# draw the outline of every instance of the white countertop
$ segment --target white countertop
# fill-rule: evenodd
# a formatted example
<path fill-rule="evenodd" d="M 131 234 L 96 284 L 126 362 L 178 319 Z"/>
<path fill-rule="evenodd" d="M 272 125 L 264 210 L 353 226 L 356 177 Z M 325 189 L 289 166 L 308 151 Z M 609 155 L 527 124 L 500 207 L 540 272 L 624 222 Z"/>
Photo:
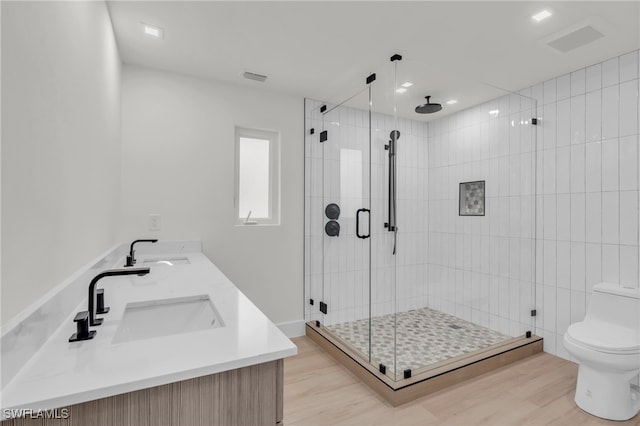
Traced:
<path fill-rule="evenodd" d="M 86 298 L 2 391 L 0 402 L 4 419 L 4 409 L 26 408 L 35 409 L 56 408 L 174 382 L 280 359 L 297 353 L 297 347 L 200 252 L 192 253 L 180 253 L 177 257 L 188 257 L 191 263 L 186 265 L 150 265 L 152 271 L 146 276 L 121 276 L 104 278 L 98 282 L 97 288 L 105 288 L 105 305 L 111 308 L 109 314 L 101 315 L 105 323 L 90 329 L 98 331 L 93 340 L 69 343 L 68 339 L 76 330 L 73 318 L 77 312 L 87 310 Z M 112 342 L 127 303 L 199 295 L 209 295 L 224 323 L 224 327 L 201 330 L 180 334 L 119 343 Z M 163 257 L 157 254 L 138 256 L 136 267 L 142 267 L 144 259 Z"/>

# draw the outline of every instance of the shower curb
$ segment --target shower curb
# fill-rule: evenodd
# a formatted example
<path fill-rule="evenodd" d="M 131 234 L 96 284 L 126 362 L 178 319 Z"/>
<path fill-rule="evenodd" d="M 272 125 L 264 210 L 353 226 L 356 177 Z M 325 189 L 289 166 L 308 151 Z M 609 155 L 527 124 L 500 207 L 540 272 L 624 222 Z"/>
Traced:
<path fill-rule="evenodd" d="M 308 322 L 305 327 L 306 335 L 390 404 L 395 407 L 470 379 L 539 353 L 543 352 L 543 338 L 533 335 L 529 338 L 523 337 L 501 346 L 487 351 L 452 363 L 447 366 L 435 368 L 415 375 L 411 378 L 395 381 L 381 373 L 355 352 L 333 336 L 321 326 L 317 326 L 315 322 Z"/>

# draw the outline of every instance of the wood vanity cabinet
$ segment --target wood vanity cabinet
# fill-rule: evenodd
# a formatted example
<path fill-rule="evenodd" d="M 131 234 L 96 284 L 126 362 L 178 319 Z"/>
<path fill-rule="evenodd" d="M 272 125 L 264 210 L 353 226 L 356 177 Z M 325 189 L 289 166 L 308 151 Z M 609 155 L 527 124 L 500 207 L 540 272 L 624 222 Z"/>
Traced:
<path fill-rule="evenodd" d="M 1 426 L 41 425 L 46 426 L 156 426 L 164 425 L 189 426 L 221 425 L 225 426 L 244 425 L 281 425 L 283 417 L 283 359 L 260 364 L 131 392 L 73 405 L 68 407 L 68 417 L 64 419 L 20 418 L 3 421 Z"/>

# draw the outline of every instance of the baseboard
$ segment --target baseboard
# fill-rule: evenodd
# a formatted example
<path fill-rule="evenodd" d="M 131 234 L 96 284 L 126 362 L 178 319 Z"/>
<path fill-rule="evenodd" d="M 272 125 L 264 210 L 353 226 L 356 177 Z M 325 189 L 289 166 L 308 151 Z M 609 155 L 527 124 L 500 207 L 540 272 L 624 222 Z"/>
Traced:
<path fill-rule="evenodd" d="M 305 324 L 304 320 L 293 321 L 280 323 L 276 324 L 276 325 L 286 336 L 290 338 L 304 336 L 305 334 Z"/>

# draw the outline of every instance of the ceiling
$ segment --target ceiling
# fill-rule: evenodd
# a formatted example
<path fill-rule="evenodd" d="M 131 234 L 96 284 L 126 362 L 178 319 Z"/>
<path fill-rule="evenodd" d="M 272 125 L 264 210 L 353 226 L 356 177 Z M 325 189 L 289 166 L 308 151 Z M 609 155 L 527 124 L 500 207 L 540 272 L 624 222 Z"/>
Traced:
<path fill-rule="evenodd" d="M 395 77 L 399 84 L 408 81 L 415 83 L 406 93 L 396 95 L 399 116 L 424 119 L 436 118 L 493 98 L 507 91 L 514 91 L 630 51 L 640 47 L 640 0 L 623 2 L 483 1 L 446 1 L 268 2 L 113 1 L 108 3 L 118 44 L 123 62 L 140 65 L 336 103 L 365 88 L 365 77 L 374 72 L 378 77 L 373 87 L 374 109 L 388 113 L 392 112 Z M 545 44 L 549 38 L 586 23 L 597 29 L 604 37 L 564 54 Z M 413 113 L 413 108 L 423 102 L 427 94 L 437 103 L 457 98 L 458 104 L 446 107 L 442 112 L 425 116 Z M 164 39 L 160 40 L 144 35 L 142 23 L 164 28 Z M 241 75 L 245 71 L 268 75 L 266 83 L 245 80 Z M 544 9 L 554 14 L 538 24 L 530 16 Z M 395 52 L 403 55 L 394 78 L 394 64 L 388 60 Z"/>

